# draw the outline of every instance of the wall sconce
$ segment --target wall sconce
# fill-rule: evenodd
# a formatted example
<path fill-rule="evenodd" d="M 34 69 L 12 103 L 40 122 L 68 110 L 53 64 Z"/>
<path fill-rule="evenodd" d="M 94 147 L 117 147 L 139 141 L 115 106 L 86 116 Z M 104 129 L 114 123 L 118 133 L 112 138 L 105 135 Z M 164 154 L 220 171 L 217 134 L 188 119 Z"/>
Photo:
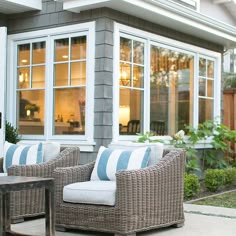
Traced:
<path fill-rule="evenodd" d="M 19 75 L 19 82 L 21 83 L 28 82 L 28 73 L 27 72 L 25 73 L 20 72 Z"/>

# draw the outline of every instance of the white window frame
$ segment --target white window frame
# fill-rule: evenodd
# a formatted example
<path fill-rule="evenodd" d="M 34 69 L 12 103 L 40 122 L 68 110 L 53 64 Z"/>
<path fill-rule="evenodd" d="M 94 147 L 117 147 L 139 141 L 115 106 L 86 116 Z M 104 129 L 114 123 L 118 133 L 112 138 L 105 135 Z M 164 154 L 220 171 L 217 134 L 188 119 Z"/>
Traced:
<path fill-rule="evenodd" d="M 145 49 L 147 53 L 146 58 L 147 56 L 146 62 L 150 64 L 150 45 L 165 45 L 165 47 L 173 49 L 194 55 L 194 77 L 193 120 L 193 126 L 197 128 L 198 122 L 198 101 L 198 61 L 199 57 L 203 56 L 215 61 L 215 69 L 214 92 L 214 98 L 213 117 L 221 117 L 221 100 L 219 99 L 221 96 L 221 54 L 217 52 L 212 51 L 189 44 L 161 36 L 118 23 L 114 22 L 114 47 L 113 64 L 114 72 L 113 77 L 113 105 L 113 138 L 112 142 L 125 141 L 132 141 L 137 140 L 137 136 L 123 135 L 119 135 L 119 80 L 116 78 L 119 78 L 119 73 L 120 37 L 122 34 L 123 38 L 125 34 L 134 36 L 143 39 L 147 39 L 147 48 Z M 144 121 L 144 129 L 146 129 L 149 125 L 148 121 L 150 120 L 150 96 L 149 85 L 144 85 L 145 90 L 144 93 L 144 109 L 146 118 Z M 149 78 L 149 68 L 146 68 L 145 74 L 146 78 Z M 170 136 L 161 136 L 159 137 L 165 140 L 170 140 Z"/>
<path fill-rule="evenodd" d="M 0 92 L 1 96 L 0 105 L 1 118 L 0 141 L 0 155 L 2 158 L 3 154 L 3 147 L 5 139 L 5 95 L 6 73 L 6 50 L 7 40 L 6 42 L 7 36 L 7 28 L 5 27 L 0 27 L 0 43 L 1 41 L 0 48 Z"/>
<path fill-rule="evenodd" d="M 17 51 L 16 47 L 18 42 L 24 41 L 34 42 L 32 41 L 46 40 L 46 60 L 45 103 L 45 131 L 44 135 L 22 135 L 21 143 L 32 143 L 42 140 L 50 140 L 59 142 L 66 145 L 79 145 L 82 152 L 83 151 L 92 151 L 95 144 L 93 135 L 94 131 L 94 77 L 95 65 L 94 67 L 95 59 L 95 22 L 89 22 L 87 23 L 78 24 L 55 28 L 24 33 L 14 34 L 8 36 L 8 49 L 9 55 L 8 62 L 9 82 L 7 85 L 7 91 L 9 95 L 9 98 L 7 102 L 9 109 L 7 116 L 9 121 L 15 125 L 16 123 L 16 80 L 15 82 L 16 74 L 17 57 L 16 55 Z M 59 36 L 67 37 L 75 34 L 78 35 L 85 35 L 87 38 L 87 55 L 86 60 L 87 64 L 86 75 L 86 117 L 89 118 L 89 122 L 86 122 L 85 135 L 51 135 L 49 131 L 52 127 L 53 114 L 50 112 L 53 106 L 53 91 L 52 87 L 53 69 L 52 65 L 53 45 L 53 38 Z"/>

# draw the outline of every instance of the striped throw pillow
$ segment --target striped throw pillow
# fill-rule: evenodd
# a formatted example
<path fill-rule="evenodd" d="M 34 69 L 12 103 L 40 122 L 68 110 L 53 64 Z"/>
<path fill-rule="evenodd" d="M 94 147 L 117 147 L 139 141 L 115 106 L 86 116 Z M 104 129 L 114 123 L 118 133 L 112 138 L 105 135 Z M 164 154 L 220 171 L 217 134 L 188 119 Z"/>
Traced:
<path fill-rule="evenodd" d="M 148 163 L 151 149 L 148 147 L 138 148 L 134 150 L 128 150 L 116 149 L 114 150 L 101 146 L 98 152 L 98 153 L 93 171 L 92 170 L 91 180 L 109 180 L 113 181 L 117 179 L 116 178 L 115 175 L 118 170 L 127 170 L 138 169 L 146 167 Z"/>
<path fill-rule="evenodd" d="M 4 145 L 4 151 L 3 168 L 5 173 L 6 173 L 8 168 L 12 165 L 25 165 L 38 164 L 42 162 L 43 160 L 43 148 L 42 143 L 35 145 L 28 146 L 22 145 L 13 144 L 6 141 Z"/>

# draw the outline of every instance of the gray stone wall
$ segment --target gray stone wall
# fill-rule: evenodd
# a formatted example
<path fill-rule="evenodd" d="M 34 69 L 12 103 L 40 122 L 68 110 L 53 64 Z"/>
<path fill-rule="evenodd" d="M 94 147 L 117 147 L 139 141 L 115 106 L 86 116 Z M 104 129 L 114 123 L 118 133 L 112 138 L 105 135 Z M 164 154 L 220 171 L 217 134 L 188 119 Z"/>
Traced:
<path fill-rule="evenodd" d="M 222 46 L 205 41 L 164 27 L 157 24 L 151 23 L 143 20 L 111 9 L 105 8 L 91 10 L 78 13 L 63 11 L 62 3 L 49 0 L 43 0 L 43 7 L 42 11 L 34 11 L 22 14 L 11 15 L 7 17 L 7 21 L 8 33 L 11 34 L 62 26 L 64 25 L 75 24 L 92 21 L 96 21 L 96 30 L 95 73 L 95 83 L 94 130 L 94 137 L 96 144 L 96 146 L 93 153 L 81 153 L 81 165 L 95 159 L 97 152 L 101 144 L 106 146 L 112 141 L 112 127 L 113 87 L 112 89 L 113 81 L 113 26 L 114 21 L 137 28 L 161 35 L 209 49 L 220 52 L 223 50 Z"/>

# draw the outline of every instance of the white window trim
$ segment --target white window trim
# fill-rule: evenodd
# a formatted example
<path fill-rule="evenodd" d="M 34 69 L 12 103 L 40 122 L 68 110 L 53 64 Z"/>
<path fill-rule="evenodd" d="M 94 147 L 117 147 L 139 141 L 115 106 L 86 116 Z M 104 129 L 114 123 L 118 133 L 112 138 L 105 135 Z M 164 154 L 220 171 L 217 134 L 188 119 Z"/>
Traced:
<path fill-rule="evenodd" d="M 8 78 L 7 90 L 9 97 L 7 104 L 8 109 L 7 113 L 7 117 L 10 122 L 15 125 L 16 118 L 16 114 L 15 110 L 16 106 L 16 84 L 14 80 L 16 76 L 16 55 L 15 57 L 16 50 L 15 46 L 18 41 L 28 40 L 33 41 L 42 38 L 48 43 L 50 44 L 50 37 L 60 35 L 64 35 L 76 33 L 84 32 L 87 37 L 87 64 L 86 77 L 87 75 L 86 84 L 86 116 L 90 122 L 86 122 L 86 126 L 85 135 L 73 136 L 75 135 L 67 136 L 50 136 L 49 132 L 45 132 L 44 136 L 36 135 L 26 135 L 22 142 L 32 143 L 32 140 L 36 140 L 36 142 L 40 140 L 54 140 L 66 145 L 78 145 L 81 147 L 81 151 L 93 151 L 93 147 L 95 144 L 93 135 L 94 131 L 94 96 L 93 98 L 94 91 L 95 51 L 95 22 L 89 22 L 87 23 L 77 24 L 73 25 L 29 32 L 10 35 L 8 37 L 8 51 L 10 56 L 8 58 L 8 67 L 7 69 L 9 73 Z M 46 64 L 51 62 L 51 54 L 48 50 L 46 53 Z M 50 78 L 52 73 L 46 65 L 46 78 Z M 52 120 L 52 113 L 45 121 L 45 125 L 48 129 L 50 126 L 48 122 L 50 118 Z M 49 102 L 50 98 L 53 94 L 46 93 L 45 101 Z M 48 102 L 48 107 L 45 106 L 45 115 L 51 105 Z M 46 49 L 51 51 L 51 45 Z M 47 89 L 45 86 L 45 93 Z"/>
<path fill-rule="evenodd" d="M 150 42 L 149 45 L 154 44 L 162 44 L 168 47 L 175 48 L 179 50 L 187 52 L 195 55 L 194 74 L 194 84 L 195 88 L 198 88 L 198 60 L 199 56 L 205 57 L 215 61 L 215 76 L 216 74 L 214 85 L 214 112 L 213 117 L 221 117 L 221 102 L 219 98 L 221 97 L 221 58 L 221 54 L 217 52 L 212 51 L 189 44 L 161 36 L 118 23 L 114 22 L 114 43 L 113 66 L 114 70 L 113 79 L 113 128 L 113 138 L 112 142 L 125 141 L 132 141 L 137 140 L 137 136 L 134 135 L 132 136 L 119 135 L 119 110 L 118 112 L 119 104 L 119 80 L 117 79 L 119 76 L 119 63 L 120 35 L 125 35 L 123 34 L 131 35 L 145 39 Z M 194 95 L 193 110 L 194 111 L 193 118 L 193 126 L 197 127 L 198 123 L 198 113 L 195 111 L 198 110 L 198 91 L 195 91 Z M 170 136 L 161 136 L 160 139 L 166 140 L 166 141 L 170 140 Z M 148 90 L 144 96 L 146 100 Z M 149 115 L 149 110 L 144 112 Z M 149 52 L 147 56 L 149 59 Z"/>
<path fill-rule="evenodd" d="M 1 41 L 0 48 L 0 83 L 1 89 L 0 87 L 1 97 L 0 104 L 1 120 L 0 139 L 0 156 L 3 156 L 3 147 L 5 139 L 5 96 L 6 90 L 5 92 L 6 74 L 6 49 L 7 41 L 6 43 L 7 35 L 7 28 L 5 27 L 0 27 L 0 43 Z"/>

